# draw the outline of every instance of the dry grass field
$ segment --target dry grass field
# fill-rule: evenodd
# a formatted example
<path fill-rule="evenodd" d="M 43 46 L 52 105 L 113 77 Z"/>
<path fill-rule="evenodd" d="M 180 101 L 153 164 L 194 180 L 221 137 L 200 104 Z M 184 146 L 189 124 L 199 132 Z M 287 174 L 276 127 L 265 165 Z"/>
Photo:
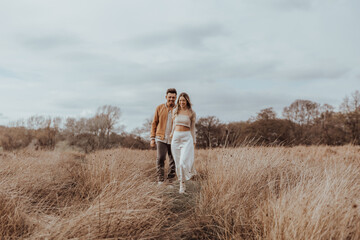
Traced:
<path fill-rule="evenodd" d="M 5 239 L 201 239 L 360 239 L 360 147 L 354 146 L 330 147 L 245 147 L 234 149 L 196 150 L 196 167 L 198 175 L 188 183 L 187 193 L 183 195 L 178 194 L 178 183 L 173 183 L 173 188 L 168 184 L 160 187 L 156 186 L 155 167 L 156 152 L 124 149 L 107 150 L 85 155 L 76 152 L 27 150 L 0 153 L 0 235 Z"/>

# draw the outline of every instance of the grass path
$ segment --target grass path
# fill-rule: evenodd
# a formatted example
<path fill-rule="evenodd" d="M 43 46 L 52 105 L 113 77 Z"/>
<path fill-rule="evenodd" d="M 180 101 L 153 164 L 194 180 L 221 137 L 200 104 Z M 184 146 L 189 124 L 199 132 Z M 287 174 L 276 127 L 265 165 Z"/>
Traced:
<path fill-rule="evenodd" d="M 174 230 L 173 233 L 177 233 L 176 235 L 172 235 L 169 232 L 169 239 L 198 239 L 194 231 L 194 227 L 192 225 L 192 217 L 194 214 L 196 203 L 199 196 L 201 186 L 199 181 L 190 180 L 186 182 L 186 192 L 183 194 L 179 194 L 179 183 L 180 182 L 176 181 L 172 184 L 168 183 L 164 186 L 164 196 L 165 201 L 170 201 L 170 212 L 173 214 L 169 221 L 164 227 L 170 227 Z"/>

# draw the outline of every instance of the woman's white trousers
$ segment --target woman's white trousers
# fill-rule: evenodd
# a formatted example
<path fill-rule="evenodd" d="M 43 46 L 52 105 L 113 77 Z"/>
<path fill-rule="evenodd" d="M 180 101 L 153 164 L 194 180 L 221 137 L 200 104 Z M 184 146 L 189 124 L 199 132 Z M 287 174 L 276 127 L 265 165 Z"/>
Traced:
<path fill-rule="evenodd" d="M 172 154 L 174 158 L 175 162 L 176 172 L 179 180 L 182 181 L 189 180 L 192 176 L 196 174 L 194 167 L 194 148 L 193 139 L 190 131 L 175 131 L 172 138 L 171 147 Z"/>

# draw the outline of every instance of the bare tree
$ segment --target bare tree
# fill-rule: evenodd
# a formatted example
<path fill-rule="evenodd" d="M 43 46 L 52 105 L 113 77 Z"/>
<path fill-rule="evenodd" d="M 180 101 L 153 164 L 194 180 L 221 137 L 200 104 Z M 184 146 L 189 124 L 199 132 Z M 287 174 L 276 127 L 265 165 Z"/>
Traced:
<path fill-rule="evenodd" d="M 150 139 L 150 134 L 152 123 L 152 121 L 153 117 L 152 117 L 145 119 L 145 120 L 140 128 L 139 126 L 132 131 L 132 134 L 142 137 L 142 138 L 147 140 Z"/>
<path fill-rule="evenodd" d="M 53 128 L 57 130 L 60 129 L 60 126 L 62 122 L 62 118 L 60 117 L 56 117 L 52 119 L 52 122 Z"/>
<path fill-rule="evenodd" d="M 310 101 L 311 100 L 303 100 L 299 99 L 295 101 L 288 107 L 285 107 L 283 111 L 283 115 L 285 118 L 301 125 L 305 124 L 309 124 L 313 122 L 315 118 L 319 117 L 319 109 L 320 105 L 318 103 Z"/>
<path fill-rule="evenodd" d="M 16 127 L 14 128 L 19 127 L 24 127 L 26 126 L 25 122 L 27 122 L 23 119 L 19 119 L 15 121 L 11 121 L 9 124 L 10 127 Z"/>
<path fill-rule="evenodd" d="M 343 101 L 343 102 L 340 107 L 340 110 L 344 119 L 345 125 L 350 133 L 352 138 L 352 142 L 356 144 L 360 144 L 360 93 L 358 90 L 353 93 L 352 92 L 351 98 L 350 98 L 346 96 Z"/>
<path fill-rule="evenodd" d="M 31 129 L 35 129 L 42 128 L 44 124 L 43 124 L 45 120 L 46 119 L 42 116 L 39 116 L 35 115 L 36 116 L 32 116 L 27 119 L 27 128 Z"/>
<path fill-rule="evenodd" d="M 218 118 L 214 116 L 207 116 L 209 117 L 204 117 L 199 119 L 196 124 L 197 136 L 197 142 L 200 148 L 201 147 L 209 148 L 216 147 L 222 145 L 221 142 L 223 138 L 226 138 L 226 134 L 225 129 Z"/>
<path fill-rule="evenodd" d="M 358 111 L 360 110 L 360 93 L 357 89 L 355 92 L 351 94 L 351 100 L 347 95 L 344 99 L 343 102 L 340 106 L 340 108 L 341 112 L 346 113 L 348 113 Z"/>
<path fill-rule="evenodd" d="M 258 114 L 256 118 L 258 120 L 266 120 L 275 119 L 276 117 L 276 113 L 272 107 L 268 108 L 266 108 L 261 110 Z"/>
<path fill-rule="evenodd" d="M 80 134 L 85 133 L 88 131 L 87 128 L 87 119 L 85 118 L 81 118 L 78 120 L 77 120 L 74 118 L 70 117 L 66 119 L 65 128 L 65 132 L 67 135 L 71 135 L 74 136 Z"/>
<path fill-rule="evenodd" d="M 318 103 L 307 100 L 299 99 L 295 101 L 289 106 L 284 108 L 283 113 L 284 117 L 291 122 L 291 128 L 294 135 L 294 138 L 297 143 L 311 144 L 311 139 L 309 138 L 311 131 L 309 130 L 319 116 L 321 112 L 319 110 L 320 106 Z"/>
<path fill-rule="evenodd" d="M 95 118 L 99 127 L 100 133 L 100 141 L 104 148 L 105 147 L 107 146 L 110 140 L 110 134 L 114 129 L 120 118 L 121 114 L 120 108 L 116 106 L 106 105 L 105 105 L 98 108 L 96 113 Z"/>

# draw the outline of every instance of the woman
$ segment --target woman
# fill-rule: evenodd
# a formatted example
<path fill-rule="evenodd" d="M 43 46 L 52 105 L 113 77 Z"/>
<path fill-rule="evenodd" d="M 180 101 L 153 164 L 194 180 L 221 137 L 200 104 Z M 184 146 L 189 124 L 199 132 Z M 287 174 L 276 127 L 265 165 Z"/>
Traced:
<path fill-rule="evenodd" d="M 196 142 L 195 129 L 195 125 L 196 115 L 191 106 L 192 106 L 189 96 L 185 93 L 180 93 L 177 103 L 177 106 L 174 110 L 173 115 L 173 126 L 171 135 L 172 139 L 171 144 L 171 150 L 175 161 L 176 171 L 180 184 L 179 193 L 184 193 L 186 188 L 185 184 L 185 180 L 188 180 L 196 173 L 193 167 L 194 159 L 194 149 Z"/>

